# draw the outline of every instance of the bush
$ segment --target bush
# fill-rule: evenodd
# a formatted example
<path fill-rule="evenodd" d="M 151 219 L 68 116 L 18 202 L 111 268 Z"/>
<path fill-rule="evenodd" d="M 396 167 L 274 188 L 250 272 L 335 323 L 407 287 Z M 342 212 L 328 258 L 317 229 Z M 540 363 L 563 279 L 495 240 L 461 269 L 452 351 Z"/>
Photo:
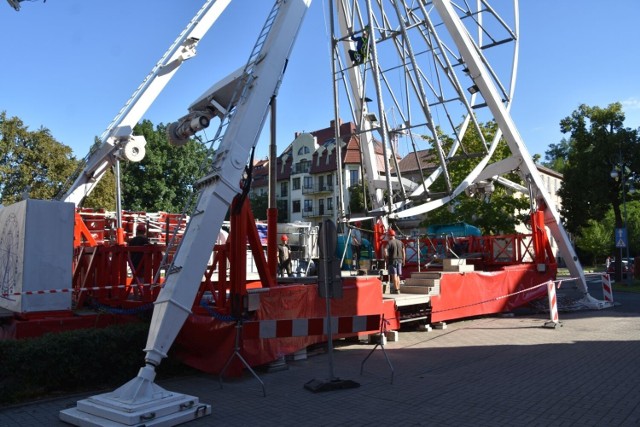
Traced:
<path fill-rule="evenodd" d="M 54 394 L 94 390 L 119 386 L 136 376 L 138 371 L 144 364 L 144 349 L 149 327 L 149 323 L 128 323 L 109 327 L 102 329 L 87 329 L 50 334 L 34 339 L 0 341 L 0 404 L 10 404 Z M 169 358 L 160 365 L 158 375 L 172 375 L 189 372 L 188 368 Z"/>

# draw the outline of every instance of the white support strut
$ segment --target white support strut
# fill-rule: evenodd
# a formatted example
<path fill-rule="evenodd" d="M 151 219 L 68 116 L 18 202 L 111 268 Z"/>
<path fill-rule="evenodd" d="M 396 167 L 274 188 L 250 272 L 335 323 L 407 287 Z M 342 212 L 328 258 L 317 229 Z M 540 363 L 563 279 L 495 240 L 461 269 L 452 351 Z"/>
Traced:
<path fill-rule="evenodd" d="M 245 101 L 236 107 L 236 111 L 217 152 L 213 168 L 214 172 L 207 187 L 203 188 L 196 209 L 199 214 L 192 217 L 174 259 L 174 265 L 178 271 L 169 275 L 165 284 L 156 301 L 146 348 L 148 362 L 157 365 L 166 354 L 190 312 L 193 302 L 219 231 L 234 196 L 240 192 L 240 182 L 244 168 L 257 141 L 266 116 L 271 98 L 276 92 L 284 71 L 289 54 L 310 0 L 288 0 L 282 4 L 279 14 L 263 47 L 264 57 L 254 68 L 253 83 Z"/>
<path fill-rule="evenodd" d="M 554 202 L 551 198 L 544 185 L 541 177 L 509 113 L 504 106 L 493 81 L 485 66 L 481 60 L 474 43 L 460 19 L 454 10 L 449 0 L 434 0 L 434 5 L 458 48 L 471 75 L 504 135 L 506 141 L 513 155 L 518 156 L 522 160 L 520 167 L 522 174 L 531 177 L 533 188 L 533 194 L 529 195 L 536 198 L 540 204 L 544 204 L 545 222 L 558 245 L 560 251 L 563 255 L 571 276 L 578 279 L 578 284 L 587 295 L 588 293 L 584 273 L 577 256 L 571 244 L 569 237 L 564 228 Z"/>
<path fill-rule="evenodd" d="M 374 181 L 381 180 L 373 136 L 372 131 L 372 124 L 370 120 L 367 120 L 368 112 L 367 106 L 363 99 L 365 98 L 364 91 L 365 91 L 361 67 L 367 67 L 366 63 L 362 65 L 357 65 L 349 63 L 347 71 L 350 89 L 354 96 L 353 114 L 361 132 L 359 136 L 362 153 L 362 160 L 365 172 L 369 180 Z M 337 2 L 338 10 L 338 19 L 341 36 L 344 38 L 345 52 L 354 47 L 350 37 L 353 33 L 354 28 L 350 25 L 353 21 L 353 11 L 349 6 L 351 2 L 343 0 Z M 384 195 L 381 187 L 368 186 L 372 203 L 372 209 L 380 208 L 384 207 Z M 373 39 L 374 35 L 371 31 L 371 43 L 374 43 Z M 384 160 L 388 166 L 388 158 Z"/>
<path fill-rule="evenodd" d="M 242 94 L 228 109 L 234 111 L 227 124 L 209 175 L 200 180 L 197 186 L 199 193 L 197 204 L 174 258 L 173 267 L 167 274 L 166 281 L 155 302 L 146 348 L 145 366 L 141 368 L 137 376 L 116 390 L 79 401 L 76 408 L 66 409 L 59 413 L 63 421 L 76 425 L 128 426 L 133 425 L 173 426 L 211 413 L 211 405 L 200 404 L 197 397 L 167 391 L 155 384 L 156 368 L 167 353 L 191 311 L 207 263 L 228 209 L 234 197 L 241 192 L 240 182 L 245 167 L 256 144 L 268 113 L 271 100 L 277 93 L 295 40 L 311 0 L 276 0 L 273 11 L 277 11 L 258 54 L 247 63 Z"/>
<path fill-rule="evenodd" d="M 140 161 L 144 156 L 146 142 L 142 136 L 132 136 L 133 129 L 178 70 L 184 61 L 196 55 L 196 46 L 200 40 L 208 31 L 228 5 L 231 0 L 207 0 L 202 7 L 146 77 L 138 88 L 105 130 L 100 138 L 100 147 L 89 155 L 85 167 L 69 189 L 62 198 L 63 201 L 74 203 L 77 207 L 87 195 L 88 196 L 111 166 L 118 160 L 122 158 L 130 161 Z"/>

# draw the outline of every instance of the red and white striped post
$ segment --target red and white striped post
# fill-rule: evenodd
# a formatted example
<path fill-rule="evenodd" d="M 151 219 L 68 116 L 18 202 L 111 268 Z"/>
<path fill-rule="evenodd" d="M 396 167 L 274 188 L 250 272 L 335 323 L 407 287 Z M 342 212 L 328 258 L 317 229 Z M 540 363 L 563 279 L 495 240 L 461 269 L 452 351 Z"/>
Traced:
<path fill-rule="evenodd" d="M 613 290 L 610 275 L 606 273 L 602 275 L 603 300 L 605 301 L 605 302 L 613 304 L 614 300 L 613 299 Z"/>
<path fill-rule="evenodd" d="M 549 328 L 555 328 L 561 325 L 559 321 L 558 311 L 557 304 L 556 287 L 555 282 L 551 281 L 547 282 L 548 297 L 550 312 L 550 320 L 544 324 L 544 327 Z"/>

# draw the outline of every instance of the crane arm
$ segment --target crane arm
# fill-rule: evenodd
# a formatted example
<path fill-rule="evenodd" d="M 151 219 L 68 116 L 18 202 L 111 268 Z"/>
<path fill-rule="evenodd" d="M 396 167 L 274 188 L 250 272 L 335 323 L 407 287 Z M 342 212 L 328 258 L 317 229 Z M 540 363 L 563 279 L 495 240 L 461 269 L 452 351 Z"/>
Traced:
<path fill-rule="evenodd" d="M 143 136 L 133 136 L 133 129 L 154 101 L 178 70 L 184 61 L 196 55 L 196 46 L 200 40 L 208 31 L 228 5 L 231 0 L 207 0 L 202 7 L 154 67 L 109 125 L 100 138 L 98 148 L 88 155 L 85 167 L 62 198 L 66 202 L 71 202 L 78 206 L 85 197 L 89 195 L 109 168 L 117 161 L 123 159 L 130 161 L 140 161 L 144 158 L 146 141 Z"/>
<path fill-rule="evenodd" d="M 239 183 L 253 148 L 256 144 L 268 112 L 272 97 L 277 94 L 291 50 L 311 0 L 278 0 L 275 5 L 241 77 L 230 75 L 230 81 L 238 81 L 232 97 L 232 104 L 227 106 L 218 133 L 224 132 L 209 174 L 198 181 L 195 186 L 198 190 L 197 204 L 175 255 L 172 267 L 168 271 L 165 284 L 156 300 L 146 348 L 146 363 L 156 367 L 165 356 L 189 314 L 213 246 L 232 200 L 240 191 Z M 191 109 L 204 107 L 208 100 L 223 100 L 226 83 L 213 86 L 218 90 L 210 90 L 192 104 Z"/>

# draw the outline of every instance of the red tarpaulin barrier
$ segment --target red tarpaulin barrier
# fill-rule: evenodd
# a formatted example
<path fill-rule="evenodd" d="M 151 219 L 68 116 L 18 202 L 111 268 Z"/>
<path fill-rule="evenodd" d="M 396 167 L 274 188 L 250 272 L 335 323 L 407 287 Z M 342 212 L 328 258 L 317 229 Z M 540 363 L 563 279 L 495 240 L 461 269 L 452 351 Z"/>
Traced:
<path fill-rule="evenodd" d="M 431 297 L 432 310 L 431 321 L 436 322 L 508 311 L 534 300 L 545 296 L 547 291 L 545 286 L 537 286 L 554 279 L 556 271 L 538 272 L 535 265 L 528 264 L 504 267 L 502 271 L 490 272 L 477 272 L 469 273 L 443 272 L 440 281 L 440 295 Z M 507 295 L 532 287 L 536 288 L 508 297 Z"/>
<path fill-rule="evenodd" d="M 235 322 L 226 322 L 202 315 L 190 315 L 176 340 L 173 353 L 188 365 L 208 373 L 220 373 L 225 364 L 234 351 L 235 337 Z M 316 284 L 306 285 L 294 284 L 275 287 L 260 293 L 260 304 L 254 320 L 271 320 L 326 317 L 325 299 L 318 296 Z M 399 325 L 393 300 L 383 301 L 381 284 L 378 277 L 360 277 L 344 278 L 344 298 L 331 300 L 331 313 L 332 317 L 378 314 L 391 322 L 387 329 L 398 329 Z M 276 360 L 283 356 L 294 353 L 310 345 L 325 342 L 328 336 L 314 335 L 313 336 L 265 339 L 243 339 L 241 345 L 241 354 L 251 366 L 259 366 Z M 237 375 L 242 371 L 242 363 L 236 358 L 224 374 Z M 334 339 L 358 335 L 354 334 L 335 334 Z M 368 333 L 378 332 L 378 328 Z"/>

